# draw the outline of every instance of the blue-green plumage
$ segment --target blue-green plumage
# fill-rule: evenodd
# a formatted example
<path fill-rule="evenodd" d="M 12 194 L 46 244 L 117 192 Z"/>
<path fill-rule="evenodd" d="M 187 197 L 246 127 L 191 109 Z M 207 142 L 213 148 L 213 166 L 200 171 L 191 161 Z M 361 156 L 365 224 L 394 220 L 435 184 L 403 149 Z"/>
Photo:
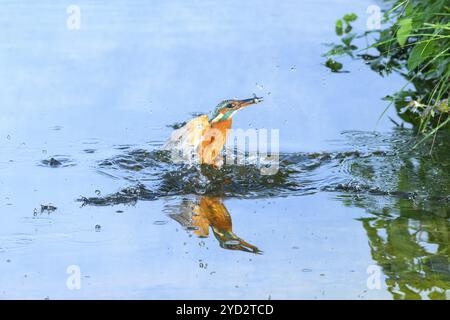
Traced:
<path fill-rule="evenodd" d="M 222 120 L 226 120 L 232 113 L 233 110 L 231 108 L 232 108 L 232 104 L 230 103 L 234 100 L 224 100 L 218 104 L 212 113 L 210 120 L 211 121 L 217 117 L 219 115 L 220 111 L 224 109 L 225 108 L 230 108 L 230 110 L 229 112 L 225 113 L 224 117 L 223 118 L 222 116 Z M 226 119 L 225 117 L 226 115 L 227 117 Z"/>

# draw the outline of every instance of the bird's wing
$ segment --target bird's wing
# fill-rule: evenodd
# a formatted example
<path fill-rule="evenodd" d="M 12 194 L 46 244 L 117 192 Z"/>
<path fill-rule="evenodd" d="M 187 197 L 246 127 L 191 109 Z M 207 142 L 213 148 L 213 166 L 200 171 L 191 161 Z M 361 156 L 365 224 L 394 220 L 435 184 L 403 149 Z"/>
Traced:
<path fill-rule="evenodd" d="M 197 150 L 198 146 L 202 140 L 202 138 L 205 132 L 210 126 L 207 115 L 202 115 L 191 120 L 184 126 L 176 130 L 174 130 L 170 137 L 163 146 L 163 150 L 180 150 L 184 151 L 193 150 Z"/>

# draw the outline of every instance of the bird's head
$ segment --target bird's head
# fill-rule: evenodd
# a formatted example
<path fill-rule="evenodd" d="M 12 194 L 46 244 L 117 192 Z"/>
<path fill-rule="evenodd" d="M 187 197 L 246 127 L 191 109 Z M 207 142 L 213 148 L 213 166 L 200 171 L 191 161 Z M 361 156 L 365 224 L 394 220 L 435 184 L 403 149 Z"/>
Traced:
<path fill-rule="evenodd" d="M 261 102 L 264 99 L 254 96 L 253 98 L 240 100 L 225 100 L 219 103 L 212 115 L 210 119 L 210 123 L 214 123 L 227 120 L 230 120 L 237 111 L 247 106 Z"/>

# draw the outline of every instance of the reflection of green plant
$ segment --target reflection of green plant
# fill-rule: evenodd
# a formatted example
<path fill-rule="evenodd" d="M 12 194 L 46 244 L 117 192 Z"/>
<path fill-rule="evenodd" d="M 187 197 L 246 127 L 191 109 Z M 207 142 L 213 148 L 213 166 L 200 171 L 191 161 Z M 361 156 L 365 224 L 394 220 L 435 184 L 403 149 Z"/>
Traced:
<path fill-rule="evenodd" d="M 398 0 L 389 2 L 391 9 L 384 12 L 384 27 L 380 30 L 370 31 L 359 34 L 353 33 L 351 24 L 357 17 L 353 14 L 345 16 L 336 22 L 336 33 L 342 43 L 332 45 L 332 48 L 324 55 L 331 61 L 335 61 L 330 58 L 345 55 L 364 60 L 373 70 L 384 76 L 394 71 L 398 72 L 406 78 L 407 84 L 394 95 L 385 98 L 394 104 L 400 117 L 405 121 L 413 124 L 419 132 L 428 132 L 428 136 L 434 133 L 441 128 L 450 126 L 449 108 L 448 99 L 450 88 L 450 11 L 448 0 Z M 363 37 L 368 38 L 370 34 L 375 34 L 375 39 L 373 44 L 360 51 L 353 41 Z M 333 70 L 334 64 L 329 63 L 325 65 L 335 72 L 340 70 Z"/>
<path fill-rule="evenodd" d="M 382 268 L 386 276 L 386 283 L 388 290 L 392 295 L 394 299 L 420 299 L 424 298 L 445 300 L 446 296 L 446 291 L 450 290 L 450 283 L 448 256 L 448 239 L 449 227 L 447 219 L 432 216 L 423 216 L 423 212 L 416 210 L 407 205 L 403 208 L 400 202 L 400 216 L 394 218 L 380 215 L 375 218 L 360 218 L 367 233 L 371 250 L 372 257 Z M 426 248 L 425 244 L 437 246 L 436 252 Z M 427 236 L 428 240 L 424 241 Z"/>
<path fill-rule="evenodd" d="M 419 150 L 401 151 L 407 136 L 394 136 L 389 146 L 396 154 L 383 158 L 356 159 L 348 167 L 353 180 L 362 181 L 372 186 L 379 186 L 390 191 L 402 191 L 412 195 L 411 197 L 391 197 L 376 195 L 341 195 L 344 205 L 364 208 L 371 216 L 359 218 L 367 234 L 372 259 L 381 267 L 386 278 L 386 286 L 394 299 L 445 299 L 450 289 L 450 162 L 448 155 L 450 148 L 450 134 L 443 132 L 438 134 L 435 150 L 432 156 L 424 152 L 432 142 L 422 145 Z"/>

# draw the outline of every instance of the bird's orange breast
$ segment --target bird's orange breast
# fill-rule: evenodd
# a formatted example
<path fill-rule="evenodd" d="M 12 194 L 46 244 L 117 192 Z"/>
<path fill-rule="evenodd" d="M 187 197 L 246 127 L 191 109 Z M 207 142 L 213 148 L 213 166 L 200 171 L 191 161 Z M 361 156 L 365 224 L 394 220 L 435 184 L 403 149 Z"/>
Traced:
<path fill-rule="evenodd" d="M 232 120 L 230 119 L 228 120 L 220 121 L 211 125 L 211 127 L 206 130 L 203 137 L 203 140 L 199 149 L 200 163 L 205 164 L 216 165 L 218 158 L 220 158 L 220 154 L 225 145 L 227 138 L 228 134 L 228 130 L 231 129 L 232 124 Z"/>

